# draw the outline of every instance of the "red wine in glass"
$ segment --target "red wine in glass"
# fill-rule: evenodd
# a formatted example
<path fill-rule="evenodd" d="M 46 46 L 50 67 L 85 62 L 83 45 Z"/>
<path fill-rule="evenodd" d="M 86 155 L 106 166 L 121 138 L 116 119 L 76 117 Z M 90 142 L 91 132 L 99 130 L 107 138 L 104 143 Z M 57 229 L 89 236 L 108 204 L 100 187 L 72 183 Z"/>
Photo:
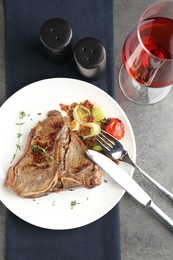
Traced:
<path fill-rule="evenodd" d="M 137 25 L 127 37 L 124 44 L 122 54 L 124 65 L 121 67 L 119 75 L 119 81 L 120 87 L 125 96 L 132 101 L 139 104 L 153 104 L 163 99 L 169 92 L 173 83 L 173 15 L 172 17 L 173 9 L 173 2 L 168 1 L 164 1 L 153 5 L 144 11 Z"/>
<path fill-rule="evenodd" d="M 138 30 L 133 30 L 129 37 L 126 39 L 123 50 L 123 59 L 126 69 L 131 76 L 137 81 L 145 86 L 154 87 L 164 87 L 169 85 L 173 83 L 173 79 L 172 75 L 173 73 L 172 68 L 173 48 L 173 20 L 165 18 L 160 17 L 156 17 L 142 22 L 139 26 Z M 137 31 L 140 35 L 141 43 L 138 38 Z"/>

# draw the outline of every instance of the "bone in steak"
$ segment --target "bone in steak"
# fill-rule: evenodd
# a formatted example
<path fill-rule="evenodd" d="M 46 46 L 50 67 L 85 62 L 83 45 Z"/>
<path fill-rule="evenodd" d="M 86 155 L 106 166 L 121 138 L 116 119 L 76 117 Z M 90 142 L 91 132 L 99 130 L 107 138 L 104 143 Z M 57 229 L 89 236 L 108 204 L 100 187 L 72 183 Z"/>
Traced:
<path fill-rule="evenodd" d="M 9 168 L 5 182 L 6 187 L 14 191 L 18 196 L 30 198 L 34 198 L 43 196 L 53 192 L 79 187 L 92 188 L 101 184 L 101 170 L 92 162 L 86 157 L 85 152 L 87 148 L 81 139 L 75 132 L 71 132 L 69 127 L 70 122 L 68 117 L 62 117 L 61 113 L 57 110 L 48 112 L 48 117 L 44 120 L 40 122 L 30 131 L 24 151 L 22 155 L 18 160 L 15 165 Z"/>

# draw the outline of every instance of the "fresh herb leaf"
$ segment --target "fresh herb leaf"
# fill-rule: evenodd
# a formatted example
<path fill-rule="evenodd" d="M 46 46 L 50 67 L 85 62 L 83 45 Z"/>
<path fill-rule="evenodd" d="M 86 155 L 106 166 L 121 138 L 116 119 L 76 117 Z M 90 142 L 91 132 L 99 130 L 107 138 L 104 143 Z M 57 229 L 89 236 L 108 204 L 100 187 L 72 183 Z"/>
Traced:
<path fill-rule="evenodd" d="M 77 204 L 76 200 L 71 201 L 71 205 L 70 203 L 71 207 L 73 207 L 77 205 Z"/>
<path fill-rule="evenodd" d="M 72 210 L 76 205 L 81 204 L 75 200 L 73 200 L 73 202 L 72 200 L 70 204 L 71 208 Z"/>
<path fill-rule="evenodd" d="M 21 148 L 22 147 L 18 144 L 16 144 L 16 148 L 20 150 Z"/>
<path fill-rule="evenodd" d="M 100 121 L 101 127 L 103 130 L 105 128 L 108 123 L 109 123 L 111 119 L 109 118 L 105 118 Z"/>
<path fill-rule="evenodd" d="M 19 114 L 19 119 L 22 119 L 27 116 L 25 112 L 23 111 L 22 110 Z"/>
<path fill-rule="evenodd" d="M 23 120 L 24 118 L 30 115 L 30 114 L 27 115 L 24 111 L 20 111 L 22 112 L 19 112 L 19 116 L 18 117 L 19 121 L 15 124 L 18 126 L 18 130 L 17 137 L 18 141 L 17 141 L 15 153 L 13 155 L 12 159 L 10 163 L 12 163 L 16 156 L 18 152 L 21 148 L 20 143 L 22 135 L 22 128 L 21 128 L 25 123 Z"/>
<path fill-rule="evenodd" d="M 16 125 L 21 126 L 25 124 L 25 122 L 19 122 L 21 123 L 16 123 Z"/>
<path fill-rule="evenodd" d="M 38 145 L 32 145 L 31 148 L 33 151 L 38 152 L 42 154 L 46 154 L 47 153 L 46 149 Z"/>

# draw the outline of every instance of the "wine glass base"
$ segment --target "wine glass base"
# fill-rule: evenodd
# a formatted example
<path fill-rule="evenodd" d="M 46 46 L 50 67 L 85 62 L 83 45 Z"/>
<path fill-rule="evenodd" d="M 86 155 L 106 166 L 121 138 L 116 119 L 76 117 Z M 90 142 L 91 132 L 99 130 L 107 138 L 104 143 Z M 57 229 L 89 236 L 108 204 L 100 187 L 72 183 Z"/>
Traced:
<path fill-rule="evenodd" d="M 126 70 L 124 65 L 121 66 L 119 73 L 119 82 L 120 88 L 124 95 L 130 100 L 135 103 L 142 105 L 147 105 L 156 103 L 160 101 L 165 98 L 168 94 L 172 86 L 173 85 L 162 88 L 154 88 L 146 87 L 141 85 L 136 81 L 130 77 Z"/>

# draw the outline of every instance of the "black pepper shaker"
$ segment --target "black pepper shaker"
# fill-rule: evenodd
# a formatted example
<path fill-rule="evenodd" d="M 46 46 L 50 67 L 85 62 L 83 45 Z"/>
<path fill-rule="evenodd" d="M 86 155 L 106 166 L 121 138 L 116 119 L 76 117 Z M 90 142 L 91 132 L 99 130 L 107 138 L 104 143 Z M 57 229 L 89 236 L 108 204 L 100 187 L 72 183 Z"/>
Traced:
<path fill-rule="evenodd" d="M 58 18 L 53 18 L 48 20 L 41 26 L 40 33 L 40 39 L 43 45 L 45 52 L 48 57 L 48 58 L 57 63 L 58 63 L 62 64 L 67 62 L 72 56 L 72 30 L 70 26 L 64 19 Z"/>
<path fill-rule="evenodd" d="M 81 39 L 76 45 L 74 49 L 74 58 L 79 72 L 85 77 L 92 80 L 96 80 L 100 78 L 104 74 L 106 66 L 106 52 L 104 47 L 101 42 L 97 39 L 95 38 L 89 37 L 87 38 Z"/>

